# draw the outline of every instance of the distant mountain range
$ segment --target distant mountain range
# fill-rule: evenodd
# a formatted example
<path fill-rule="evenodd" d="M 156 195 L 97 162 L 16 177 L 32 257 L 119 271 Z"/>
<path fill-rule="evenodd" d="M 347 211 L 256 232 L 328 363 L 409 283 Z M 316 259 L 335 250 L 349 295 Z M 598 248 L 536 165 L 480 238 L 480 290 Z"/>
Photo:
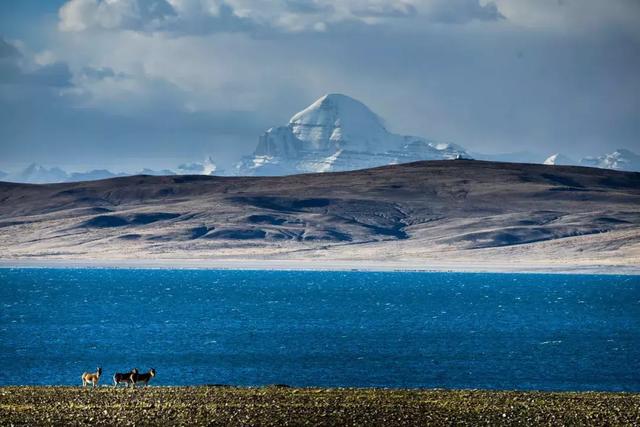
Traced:
<path fill-rule="evenodd" d="M 574 165 L 626 171 L 640 171 L 640 155 L 626 149 L 619 149 L 607 154 L 575 160 L 561 153 L 554 153 L 546 158 L 527 151 L 498 154 L 471 153 L 456 144 L 432 141 L 421 137 L 394 134 L 387 130 L 381 118 L 361 102 L 343 94 L 327 94 L 293 116 L 287 125 L 270 128 L 259 137 L 257 146 L 252 155 L 243 157 L 228 175 L 251 176 L 271 176 L 355 170 L 425 160 L 475 159 L 480 160 L 521 163 L 541 163 L 547 165 Z M 117 173 L 104 169 L 69 173 L 57 167 L 48 168 L 34 163 L 18 173 L 0 172 L 0 180 L 27 183 L 48 183 L 90 181 L 130 175 L 224 175 L 209 156 L 205 161 L 182 164 L 175 169 L 154 170 L 146 168 L 134 173 Z"/>
<path fill-rule="evenodd" d="M 592 167 L 625 171 L 640 171 L 640 156 L 629 150 L 623 149 L 618 149 L 613 152 L 597 157 L 585 157 L 577 161 L 561 153 L 557 153 L 547 158 L 543 163 L 549 165 L 568 165 Z"/>
<path fill-rule="evenodd" d="M 580 161 L 580 165 L 610 169 L 628 171 L 640 171 L 640 155 L 625 149 L 619 149 L 611 153 L 598 157 L 588 157 L 584 158 Z"/>
<path fill-rule="evenodd" d="M 197 162 L 179 165 L 175 170 L 166 169 L 156 170 L 146 168 L 134 173 L 115 173 L 106 169 L 96 169 L 84 172 L 74 172 L 70 173 L 58 167 L 54 167 L 48 168 L 44 166 L 33 163 L 28 166 L 23 170 L 13 174 L 0 171 L 0 180 L 12 182 L 29 183 L 36 184 L 70 182 L 91 181 L 119 177 L 135 175 L 149 175 L 158 176 L 181 175 L 215 175 L 220 172 L 210 156 L 202 163 Z"/>

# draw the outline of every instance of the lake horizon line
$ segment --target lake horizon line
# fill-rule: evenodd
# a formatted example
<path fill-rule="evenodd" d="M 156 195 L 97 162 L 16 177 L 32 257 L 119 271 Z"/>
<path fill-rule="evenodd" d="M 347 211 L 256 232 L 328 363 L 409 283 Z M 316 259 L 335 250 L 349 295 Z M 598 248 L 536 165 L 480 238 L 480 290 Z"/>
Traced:
<path fill-rule="evenodd" d="M 453 273 L 534 274 L 640 276 L 640 266 L 620 265 L 547 265 L 531 264 L 515 265 L 496 263 L 486 263 L 471 262 L 467 264 L 458 262 L 450 263 L 425 263 L 412 260 L 394 261 L 326 260 L 319 261 L 288 259 L 234 259 L 230 260 L 216 259 L 181 258 L 161 259 L 157 258 L 141 259 L 62 259 L 48 258 L 6 259 L 0 258 L 0 269 L 41 268 L 74 269 L 175 270 L 209 270 L 284 271 L 318 271 L 335 272 L 352 271 L 356 272 L 439 273 Z"/>

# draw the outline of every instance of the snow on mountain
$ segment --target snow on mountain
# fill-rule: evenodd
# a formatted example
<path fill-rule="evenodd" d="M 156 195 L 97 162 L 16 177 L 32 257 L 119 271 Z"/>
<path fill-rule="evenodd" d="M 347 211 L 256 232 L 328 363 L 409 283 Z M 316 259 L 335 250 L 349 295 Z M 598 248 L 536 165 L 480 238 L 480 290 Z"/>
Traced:
<path fill-rule="evenodd" d="M 366 106 L 357 100 L 341 94 L 330 94 L 322 97 L 305 109 L 297 113 L 290 119 L 289 127 L 294 137 L 303 142 L 303 149 L 327 151 L 347 150 L 360 152 L 379 153 L 396 148 L 395 142 L 383 125 L 382 120 Z"/>
<path fill-rule="evenodd" d="M 63 182 L 68 179 L 68 173 L 57 167 L 48 168 L 38 164 L 32 163 L 23 170 L 13 174 L 8 175 L 7 180 L 14 182 L 29 183 L 37 184 L 38 183 L 54 183 Z"/>
<path fill-rule="evenodd" d="M 22 171 L 9 176 L 13 182 L 32 183 L 36 184 L 47 183 L 72 182 L 106 179 L 118 176 L 125 176 L 125 174 L 117 174 L 105 169 L 97 169 L 84 172 L 77 172 L 69 173 L 58 167 L 47 168 L 43 166 L 33 163 Z"/>
<path fill-rule="evenodd" d="M 69 173 L 58 167 L 53 167 L 49 168 L 35 163 L 32 163 L 23 170 L 15 173 L 8 174 L 5 179 L 12 182 L 39 184 L 51 183 L 70 182 L 86 181 L 104 179 L 120 176 L 124 176 L 124 174 L 117 174 L 105 169 L 98 169 L 85 172 L 79 172 Z"/>
<path fill-rule="evenodd" d="M 84 172 L 77 172 L 69 173 L 58 167 L 53 167 L 49 168 L 33 163 L 23 170 L 18 172 L 6 174 L 0 171 L 0 179 L 12 182 L 38 184 L 68 182 L 74 182 L 98 180 L 132 175 L 137 174 L 147 175 L 166 176 L 180 174 L 193 174 L 212 175 L 217 172 L 220 173 L 220 169 L 216 166 L 211 157 L 209 157 L 202 163 L 195 162 L 178 166 L 177 171 L 167 169 L 157 170 L 146 168 L 134 173 L 115 173 L 105 169 L 96 169 Z"/>
<path fill-rule="evenodd" d="M 544 160 L 543 164 L 548 165 L 577 165 L 578 163 L 572 159 L 560 153 L 557 153 L 550 156 L 545 160 Z"/>
<path fill-rule="evenodd" d="M 275 127 L 268 130 L 260 137 L 253 155 L 244 157 L 236 167 L 237 175 L 281 175 L 312 172 L 344 171 L 421 160 L 471 158 L 463 148 L 454 144 L 438 143 L 414 136 L 404 136 L 391 133 L 385 128 L 382 119 L 361 102 L 342 94 L 329 94 L 320 98 L 308 107 L 294 115 L 286 126 Z"/>
<path fill-rule="evenodd" d="M 597 157 L 589 157 L 583 158 L 580 162 L 581 165 L 586 166 L 627 171 L 640 171 L 640 155 L 626 149 L 617 149 L 617 151 Z"/>
<path fill-rule="evenodd" d="M 196 162 L 192 163 L 182 164 L 178 166 L 177 174 L 186 175 L 214 175 L 218 168 L 211 157 L 208 157 L 201 163 Z"/>

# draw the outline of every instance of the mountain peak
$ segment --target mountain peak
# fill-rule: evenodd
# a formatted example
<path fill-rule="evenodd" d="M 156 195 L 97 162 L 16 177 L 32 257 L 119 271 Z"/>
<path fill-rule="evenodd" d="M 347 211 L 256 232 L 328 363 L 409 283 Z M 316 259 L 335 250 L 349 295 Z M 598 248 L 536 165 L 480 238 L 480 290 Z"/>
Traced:
<path fill-rule="evenodd" d="M 353 113 L 377 117 L 367 106 L 360 101 L 346 95 L 338 93 L 328 93 L 319 98 L 303 110 L 297 113 L 291 118 L 290 123 L 296 122 L 319 110 L 324 111 L 331 111 L 341 115 Z"/>
<path fill-rule="evenodd" d="M 320 172 L 361 169 L 376 166 L 421 160 L 470 158 L 463 148 L 452 144 L 440 144 L 418 137 L 393 134 L 386 129 L 381 118 L 361 102 L 347 95 L 336 93 L 331 93 L 323 96 L 301 111 L 294 115 L 286 126 L 272 127 L 260 136 L 258 145 L 252 156 L 246 156 L 236 167 L 240 174 L 278 175 L 305 172 Z"/>
<path fill-rule="evenodd" d="M 316 102 L 326 103 L 324 102 L 333 103 L 355 103 L 363 105 L 361 102 L 347 95 L 339 93 L 328 93 L 319 98 Z"/>
<path fill-rule="evenodd" d="M 561 153 L 556 153 L 546 158 L 548 159 L 544 160 L 543 164 L 548 165 L 575 165 L 576 163 L 574 160 Z"/>
<path fill-rule="evenodd" d="M 32 163 L 17 175 L 17 182 L 42 183 L 62 182 L 68 179 L 67 173 L 59 168 L 53 167 L 49 169 L 36 163 Z"/>
<path fill-rule="evenodd" d="M 309 149 L 335 152 L 344 149 L 352 151 L 371 152 L 381 152 L 391 148 L 383 145 L 388 138 L 388 132 L 384 126 L 382 119 L 361 102 L 344 94 L 331 93 L 323 96 L 301 111 L 295 114 L 290 120 L 288 125 L 295 137 L 307 145 Z"/>

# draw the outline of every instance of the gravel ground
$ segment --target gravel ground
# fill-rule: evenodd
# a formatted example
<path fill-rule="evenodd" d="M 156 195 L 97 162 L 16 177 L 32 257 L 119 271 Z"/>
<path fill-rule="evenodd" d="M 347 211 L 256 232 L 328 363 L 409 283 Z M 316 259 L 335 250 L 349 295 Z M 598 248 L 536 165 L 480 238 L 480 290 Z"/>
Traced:
<path fill-rule="evenodd" d="M 213 386 L 185 387 L 151 387 L 131 389 L 104 387 L 85 389 L 77 387 L 0 387 L 0 425 L 248 425 L 271 426 L 302 425 L 575 425 L 640 425 L 640 394 L 618 393 L 558 393 L 478 391 L 292 388 L 281 386 L 258 388 L 244 388 Z"/>

